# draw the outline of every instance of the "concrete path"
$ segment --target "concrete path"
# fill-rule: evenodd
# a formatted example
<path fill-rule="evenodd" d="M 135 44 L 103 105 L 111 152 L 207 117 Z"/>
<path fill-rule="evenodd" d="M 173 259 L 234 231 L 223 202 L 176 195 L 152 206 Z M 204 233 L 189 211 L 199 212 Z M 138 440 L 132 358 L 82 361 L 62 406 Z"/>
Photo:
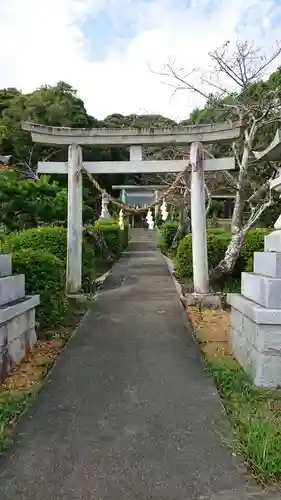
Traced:
<path fill-rule="evenodd" d="M 139 231 L 138 243 L 132 242 L 129 250 L 114 268 L 113 273 L 97 301 L 62 354 L 34 405 L 20 423 L 15 445 L 0 462 L 0 500 L 251 500 L 265 498 L 247 490 L 244 471 L 235 464 L 228 449 L 223 446 L 219 431 L 225 423 L 220 403 L 212 380 L 204 370 L 198 347 L 187 327 L 186 318 L 164 260 L 152 241 L 146 242 L 148 232 Z"/>

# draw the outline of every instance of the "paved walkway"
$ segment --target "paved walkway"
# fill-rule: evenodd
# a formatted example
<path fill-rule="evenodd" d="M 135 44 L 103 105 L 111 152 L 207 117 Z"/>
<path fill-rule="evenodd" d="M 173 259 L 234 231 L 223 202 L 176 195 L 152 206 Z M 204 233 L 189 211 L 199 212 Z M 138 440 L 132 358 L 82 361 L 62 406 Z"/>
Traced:
<path fill-rule="evenodd" d="M 198 347 L 187 327 L 185 316 L 164 260 L 152 241 L 146 242 L 147 236 L 131 243 L 129 250 L 114 268 L 113 273 L 101 295 L 62 354 L 34 405 L 21 422 L 16 443 L 0 462 L 0 500 L 239 500 L 264 498 L 246 493 L 244 471 L 235 464 L 228 449 L 223 446 L 219 432 L 225 423 L 219 400 L 212 381 L 203 368 Z M 139 235 L 148 234 L 140 231 Z"/>

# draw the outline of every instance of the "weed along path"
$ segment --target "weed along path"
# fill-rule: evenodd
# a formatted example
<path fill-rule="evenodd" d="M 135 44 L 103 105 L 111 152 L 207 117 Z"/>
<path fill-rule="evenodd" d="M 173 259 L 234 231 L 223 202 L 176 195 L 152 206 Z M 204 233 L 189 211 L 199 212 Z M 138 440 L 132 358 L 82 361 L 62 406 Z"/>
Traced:
<path fill-rule="evenodd" d="M 144 231 L 135 232 L 129 249 L 114 267 L 97 300 L 60 356 L 35 402 L 20 422 L 15 443 L 0 461 L 0 478 L 1 500 L 256 500 L 266 498 L 260 490 L 247 483 L 244 469 L 234 461 L 229 449 L 223 445 L 220 433 L 227 426 L 220 401 L 211 378 L 204 368 L 198 347 L 187 327 L 185 315 L 163 258 L 156 248 L 152 235 Z"/>

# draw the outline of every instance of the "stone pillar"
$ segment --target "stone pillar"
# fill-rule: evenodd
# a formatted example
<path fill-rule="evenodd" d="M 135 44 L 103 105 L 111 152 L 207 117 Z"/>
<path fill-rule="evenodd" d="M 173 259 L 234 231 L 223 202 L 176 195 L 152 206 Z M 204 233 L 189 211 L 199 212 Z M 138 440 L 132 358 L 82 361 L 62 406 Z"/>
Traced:
<path fill-rule="evenodd" d="M 191 143 L 190 158 L 192 172 L 191 179 L 191 211 L 192 233 L 193 274 L 194 292 L 198 294 L 207 294 L 209 291 L 208 264 L 207 250 L 206 229 L 205 202 L 204 174 L 203 163 L 203 147 L 201 143 Z"/>
<path fill-rule="evenodd" d="M 68 152 L 68 218 L 67 241 L 67 261 L 66 284 L 66 293 L 71 294 L 80 293 L 82 282 L 82 240 L 83 236 L 82 229 L 82 204 L 83 200 L 82 185 L 82 175 L 81 171 L 82 161 L 82 148 L 78 145 L 70 145 Z"/>

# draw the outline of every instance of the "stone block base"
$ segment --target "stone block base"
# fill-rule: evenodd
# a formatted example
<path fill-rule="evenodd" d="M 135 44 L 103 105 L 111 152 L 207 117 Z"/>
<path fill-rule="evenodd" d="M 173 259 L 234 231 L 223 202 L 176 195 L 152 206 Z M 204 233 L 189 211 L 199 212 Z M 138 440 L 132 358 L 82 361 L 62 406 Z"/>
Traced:
<path fill-rule="evenodd" d="M 206 308 L 220 308 L 222 304 L 221 297 L 221 295 L 217 294 L 211 294 L 213 293 L 206 294 L 190 293 L 185 295 L 182 299 L 184 302 L 186 307 L 187 306 L 198 306 Z"/>
<path fill-rule="evenodd" d="M 31 300 L 27 297 L 27 305 L 25 308 L 21 305 L 21 313 L 9 319 L 0 325 L 0 380 L 3 381 L 8 374 L 26 355 L 29 349 L 34 346 L 37 340 L 35 329 L 35 313 L 34 298 Z M 39 297 L 37 297 L 37 303 L 39 303 Z M 29 304 L 31 307 L 27 308 Z"/>
<path fill-rule="evenodd" d="M 232 306 L 231 315 L 231 330 L 230 335 L 233 354 L 246 372 L 250 375 L 255 385 L 262 387 L 272 388 L 281 387 L 281 310 L 267 309 L 238 294 L 228 294 L 228 303 Z"/>

